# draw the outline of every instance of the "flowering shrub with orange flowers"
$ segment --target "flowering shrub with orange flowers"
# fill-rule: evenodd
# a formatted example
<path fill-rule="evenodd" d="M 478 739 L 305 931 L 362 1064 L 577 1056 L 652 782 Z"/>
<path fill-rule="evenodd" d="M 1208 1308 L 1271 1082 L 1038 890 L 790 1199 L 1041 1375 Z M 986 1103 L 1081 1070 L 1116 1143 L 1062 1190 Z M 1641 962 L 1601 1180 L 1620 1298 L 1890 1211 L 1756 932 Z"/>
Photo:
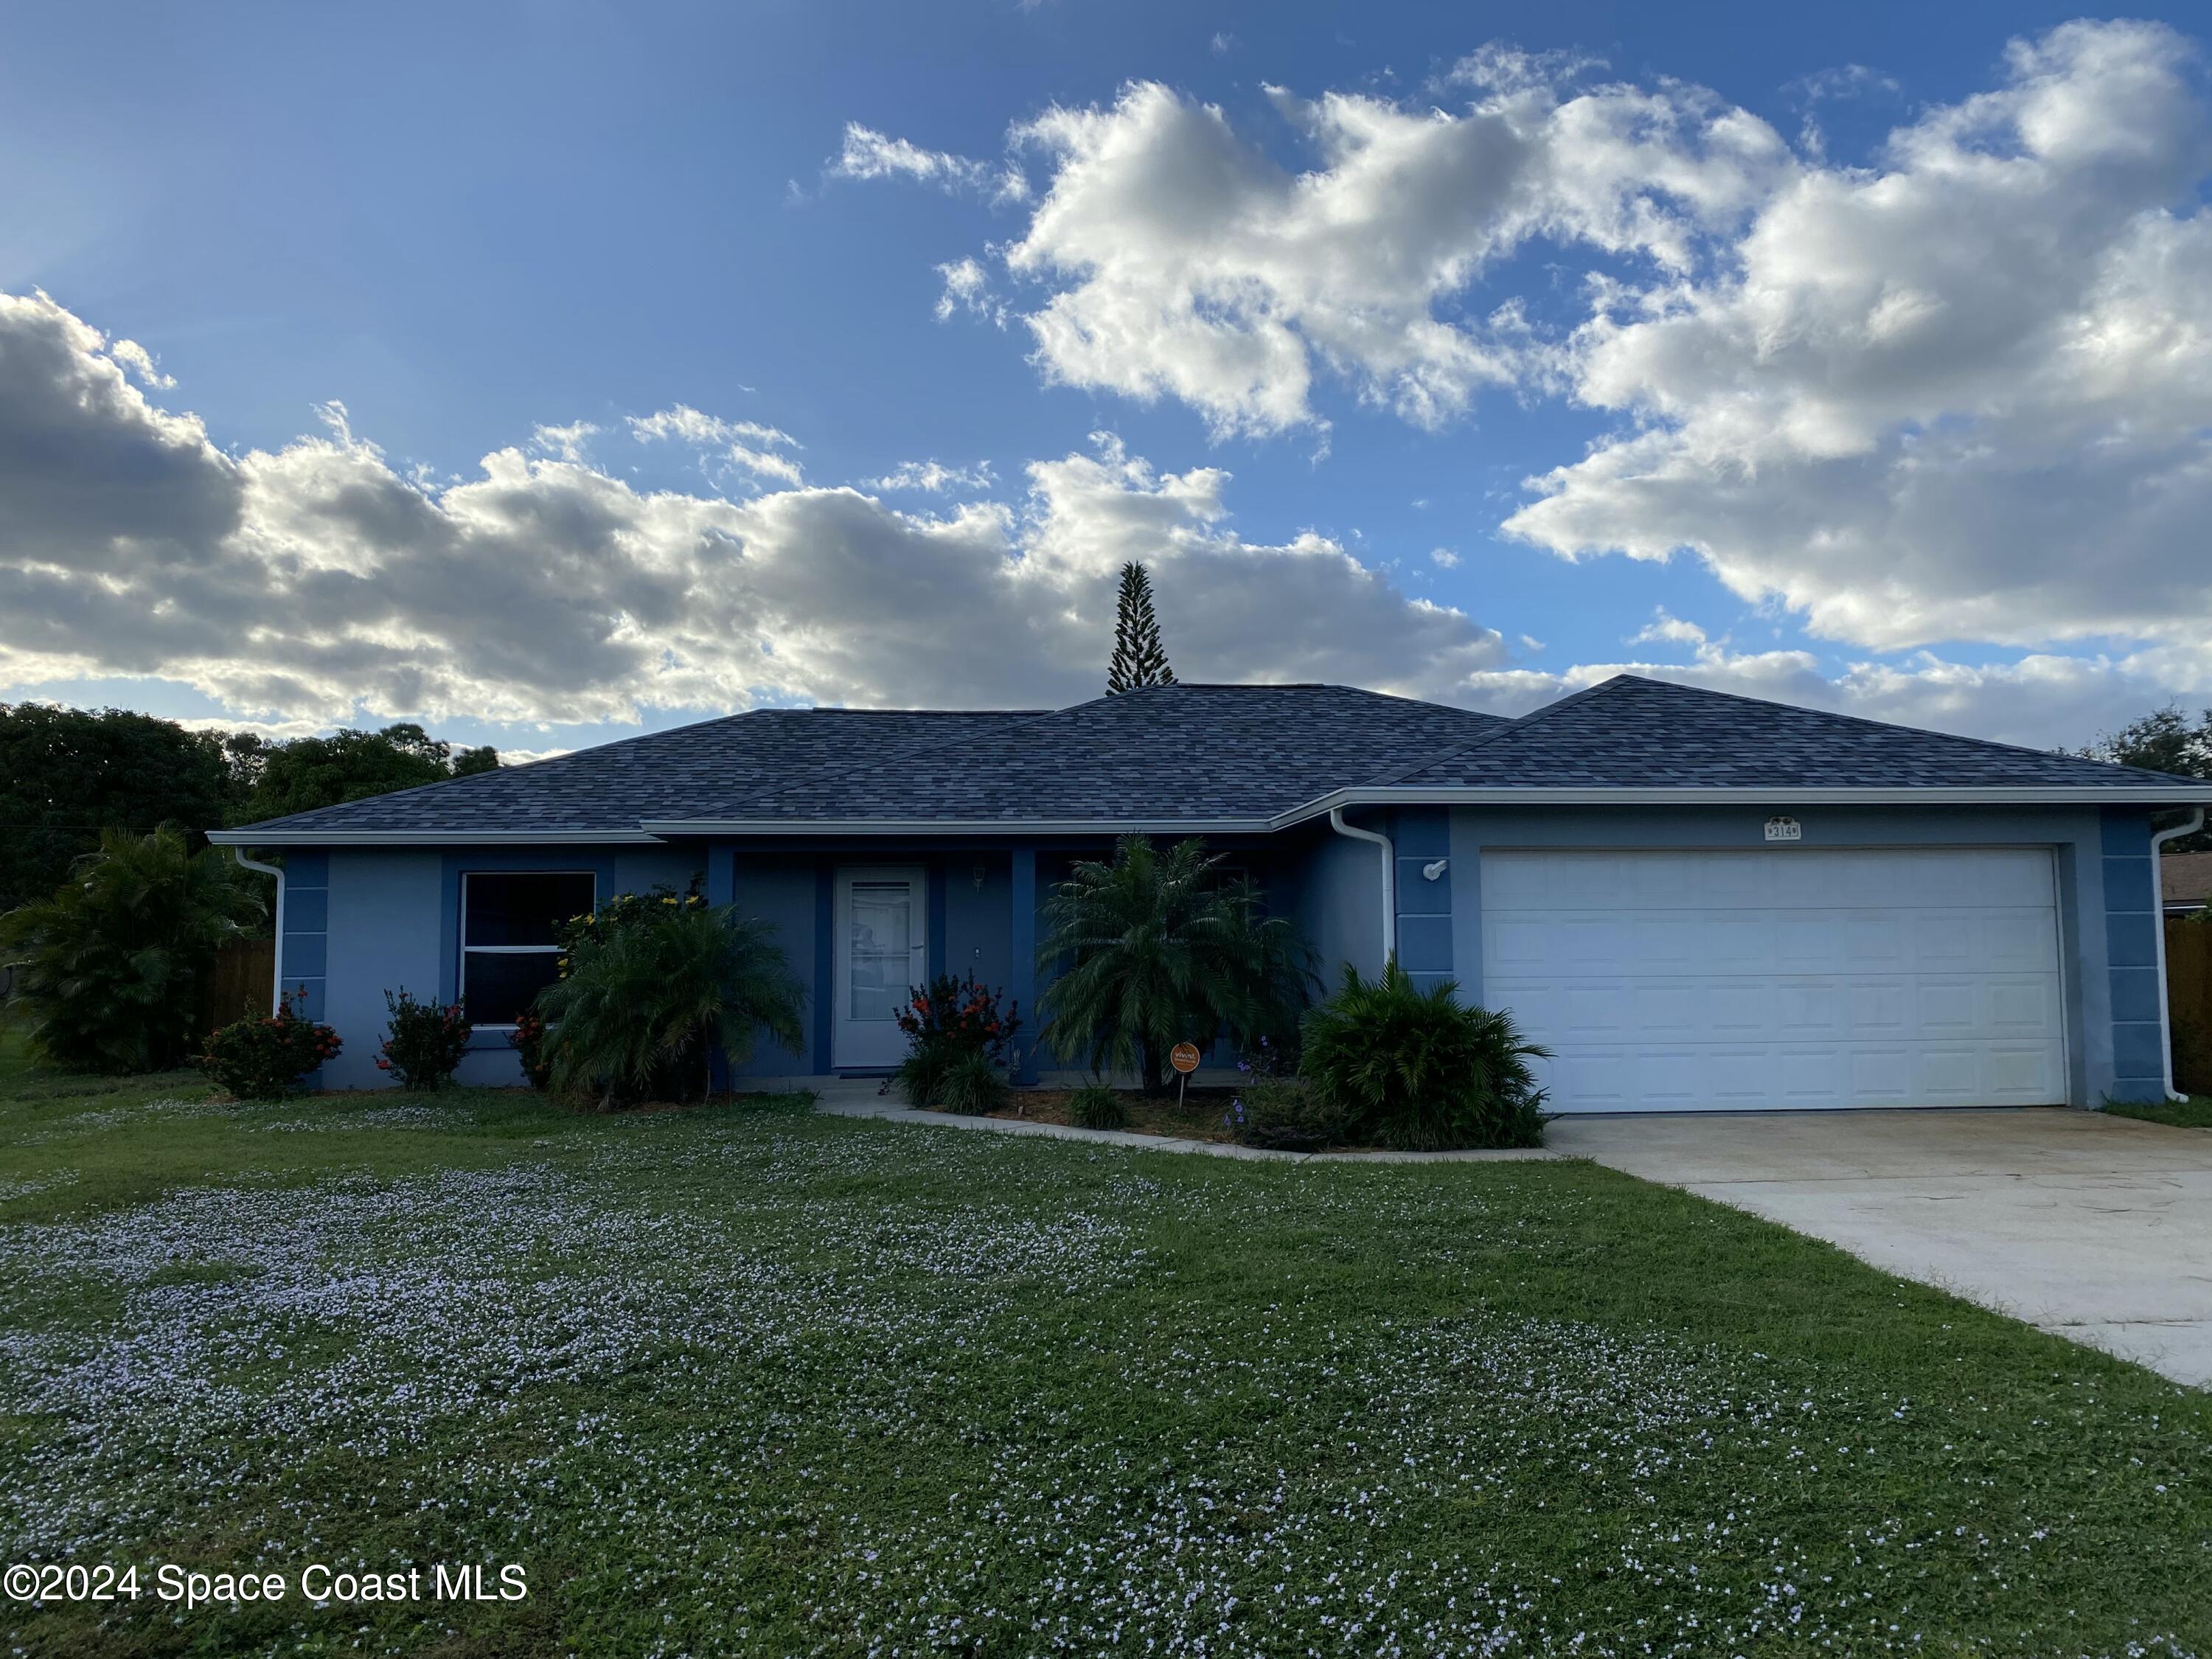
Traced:
<path fill-rule="evenodd" d="M 1003 1103 L 1007 1085 L 1000 1073 L 1006 1061 L 1012 1040 L 1020 1027 L 1017 1004 L 1000 1008 L 999 993 L 974 978 L 943 974 L 911 990 L 908 1003 L 894 1015 L 910 1047 L 896 1075 L 900 1091 L 912 1104 L 982 1113 Z"/>
<path fill-rule="evenodd" d="M 526 1010 L 517 1015 L 509 1039 L 517 1054 L 530 1087 L 542 1092 L 550 1086 L 553 1060 L 548 1047 L 549 1029 L 545 1021 L 532 1010 Z"/>
<path fill-rule="evenodd" d="M 908 1004 L 894 1017 L 915 1051 L 940 1051 L 949 1061 L 971 1053 L 981 1053 L 995 1064 L 1004 1064 L 1007 1048 L 1021 1025 L 1018 1004 L 1009 1004 L 1001 1012 L 999 991 L 982 984 L 971 975 L 963 978 L 941 973 L 923 986 L 912 988 Z"/>
<path fill-rule="evenodd" d="M 467 1051 L 471 1032 L 460 1001 L 447 1005 L 418 1001 L 402 986 L 396 994 L 387 989 L 388 1030 L 374 1062 L 379 1070 L 391 1074 L 402 1087 L 432 1091 L 449 1085 Z"/>
<path fill-rule="evenodd" d="M 301 1077 L 341 1052 L 341 1040 L 331 1026 L 306 1019 L 296 1013 L 291 996 L 286 995 L 273 1016 L 248 1016 L 212 1032 L 198 1063 L 217 1086 L 240 1099 L 276 1099 L 292 1092 Z"/>

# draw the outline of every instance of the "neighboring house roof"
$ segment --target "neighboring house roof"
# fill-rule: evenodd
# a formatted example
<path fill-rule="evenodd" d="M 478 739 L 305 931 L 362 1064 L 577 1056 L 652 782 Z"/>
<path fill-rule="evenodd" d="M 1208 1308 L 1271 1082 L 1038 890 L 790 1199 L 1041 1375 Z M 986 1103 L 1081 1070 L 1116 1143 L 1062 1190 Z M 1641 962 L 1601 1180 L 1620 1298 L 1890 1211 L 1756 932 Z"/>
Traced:
<path fill-rule="evenodd" d="M 942 713 L 770 709 L 717 720 L 543 761 L 221 832 L 210 838 L 239 845 L 647 839 L 696 834 L 1152 829 L 1277 830 L 1341 805 L 1419 800 L 1953 799 L 2212 800 L 2212 784 L 1621 675 L 1516 720 L 1340 686 L 1182 684 L 1145 689 L 1054 711 Z"/>
<path fill-rule="evenodd" d="M 2212 852 L 2166 854 L 2159 860 L 2162 908 L 2193 909 L 2212 904 Z"/>

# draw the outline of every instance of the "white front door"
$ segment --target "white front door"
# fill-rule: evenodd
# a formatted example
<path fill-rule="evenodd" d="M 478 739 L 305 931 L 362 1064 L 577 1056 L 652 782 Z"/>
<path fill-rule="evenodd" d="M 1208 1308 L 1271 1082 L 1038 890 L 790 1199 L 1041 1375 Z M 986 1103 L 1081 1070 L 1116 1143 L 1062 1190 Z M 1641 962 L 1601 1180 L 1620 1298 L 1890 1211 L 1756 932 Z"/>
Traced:
<path fill-rule="evenodd" d="M 917 867 L 840 869 L 836 884 L 833 1065 L 841 1067 L 885 1067 L 897 1066 L 906 1054 L 906 1040 L 895 1021 L 910 991 L 927 975 L 926 872 Z"/>
<path fill-rule="evenodd" d="M 2047 848 L 1794 849 L 1786 851 L 1486 852 L 1481 858 L 1483 1001 L 1510 1011 L 1530 1038 L 1555 1053 L 1539 1066 L 1555 1110 L 1601 1112 L 2063 1103 L 2068 1091 L 2053 854 Z"/>

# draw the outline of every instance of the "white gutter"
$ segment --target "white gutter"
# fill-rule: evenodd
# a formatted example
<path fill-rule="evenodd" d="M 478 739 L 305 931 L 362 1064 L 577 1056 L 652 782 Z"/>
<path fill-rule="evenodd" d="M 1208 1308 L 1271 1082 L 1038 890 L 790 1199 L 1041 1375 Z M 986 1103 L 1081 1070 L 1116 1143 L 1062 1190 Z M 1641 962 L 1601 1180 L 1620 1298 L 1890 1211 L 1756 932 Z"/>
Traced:
<path fill-rule="evenodd" d="M 2189 1098 L 2175 1088 L 2165 936 L 2165 921 L 2159 862 L 2165 842 L 2197 832 L 2205 823 L 2206 810 L 2199 805 L 2185 823 L 2154 834 L 2151 838 L 2152 857 L 2151 880 L 2157 972 L 2157 988 L 2164 1092 L 2168 1102 L 2183 1103 Z"/>
<path fill-rule="evenodd" d="M 1387 835 L 1351 825 L 1345 821 L 1340 807 L 1330 810 L 1328 822 L 1337 834 L 1378 844 L 1382 852 L 1383 878 L 1382 901 L 1383 958 L 1386 966 L 1396 958 L 1395 895 L 1395 858 L 1394 844 Z"/>
<path fill-rule="evenodd" d="M 276 882 L 276 898 L 274 920 L 275 943 L 270 1011 L 272 1017 L 280 1012 L 282 1004 L 283 968 L 286 894 L 284 869 L 248 857 L 241 845 L 234 843 L 232 848 L 236 862 L 244 868 L 273 876 Z"/>
<path fill-rule="evenodd" d="M 640 825 L 648 838 L 715 835 L 759 836 L 851 836 L 1096 834 L 1273 834 L 1348 806 L 1395 805 L 1481 805 L 1485 806 L 1723 805 L 1759 809 L 1811 805 L 2045 805 L 2128 804 L 2171 807 L 2199 800 L 2212 804 L 2212 786 L 2199 792 L 2159 787 L 1387 787 L 1341 788 L 1267 817 L 1205 819 L 1016 819 L 889 817 L 860 819 L 754 818 L 644 819 Z M 451 844 L 471 838 L 457 831 L 441 834 L 406 833 L 424 841 Z M 550 833 L 539 838 L 550 842 L 585 838 Z"/>
<path fill-rule="evenodd" d="M 427 846 L 462 847 L 611 844 L 623 845 L 657 845 L 659 837 L 636 829 L 619 830 L 481 830 L 465 828 L 396 830 L 279 830 L 247 826 L 235 830 L 208 831 L 208 840 L 215 845 L 276 847 Z"/>
<path fill-rule="evenodd" d="M 384 830 L 243 828 L 208 833 L 215 845 L 274 847 L 441 847 L 653 845 L 672 838 L 712 836 L 881 837 L 938 835 L 964 837 L 1138 834 L 1264 835 L 1279 832 L 1346 807 L 1396 805 L 1509 806 L 1729 805 L 1755 809 L 1814 805 L 2139 805 L 2165 808 L 2212 802 L 2212 788 L 2002 787 L 1381 787 L 1341 788 L 1270 816 L 1232 818 L 994 818 L 892 817 L 845 819 L 699 817 L 641 820 L 635 829 L 489 830 L 462 828 Z"/>
<path fill-rule="evenodd" d="M 641 826 L 656 837 L 736 835 L 766 836 L 909 836 L 920 835 L 1040 836 L 1059 835 L 1184 834 L 1265 835 L 1285 826 L 1279 818 L 1255 817 L 1235 819 L 1124 818 L 1121 819 L 915 819 L 909 818 L 728 820 L 646 820 Z"/>
<path fill-rule="evenodd" d="M 1827 786 L 1800 787 L 1760 784 L 1747 786 L 1377 786 L 1340 788 L 1279 817 L 1292 821 L 1334 806 L 1367 805 L 1753 805 L 1830 804 L 1836 805 L 1984 804 L 1999 805 L 2136 804 L 2167 806 L 2212 802 L 2212 787 L 2069 786 Z"/>

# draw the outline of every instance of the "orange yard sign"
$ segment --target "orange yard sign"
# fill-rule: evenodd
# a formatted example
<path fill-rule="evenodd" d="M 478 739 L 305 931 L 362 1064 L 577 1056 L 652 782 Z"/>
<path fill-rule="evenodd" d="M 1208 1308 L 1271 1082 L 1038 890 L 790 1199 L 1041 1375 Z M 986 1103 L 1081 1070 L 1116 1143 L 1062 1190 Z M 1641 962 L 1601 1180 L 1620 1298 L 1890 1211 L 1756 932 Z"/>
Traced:
<path fill-rule="evenodd" d="M 1170 1064 L 1178 1074 L 1178 1102 L 1179 1107 L 1186 1096 L 1188 1076 L 1197 1068 L 1200 1059 L 1200 1051 L 1194 1044 L 1186 1042 L 1175 1045 L 1169 1056 Z"/>

